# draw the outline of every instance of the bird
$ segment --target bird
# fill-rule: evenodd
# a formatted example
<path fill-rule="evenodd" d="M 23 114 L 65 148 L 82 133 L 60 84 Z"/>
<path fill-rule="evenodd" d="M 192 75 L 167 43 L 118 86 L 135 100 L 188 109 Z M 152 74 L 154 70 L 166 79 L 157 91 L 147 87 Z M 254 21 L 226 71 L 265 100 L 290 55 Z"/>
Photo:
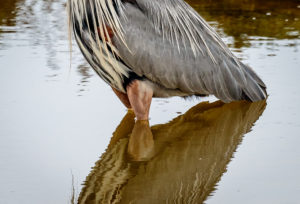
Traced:
<path fill-rule="evenodd" d="M 148 120 L 152 98 L 166 98 L 175 96 L 184 97 L 213 95 L 227 104 L 232 101 L 246 100 L 253 102 L 263 100 L 267 97 L 266 86 L 260 77 L 255 73 L 253 69 L 241 62 L 229 49 L 217 33 L 188 3 L 182 0 L 68 0 L 67 5 L 69 24 L 69 33 L 72 33 L 83 55 L 87 61 L 100 77 L 109 85 L 120 100 L 128 109 L 133 109 L 137 120 Z"/>

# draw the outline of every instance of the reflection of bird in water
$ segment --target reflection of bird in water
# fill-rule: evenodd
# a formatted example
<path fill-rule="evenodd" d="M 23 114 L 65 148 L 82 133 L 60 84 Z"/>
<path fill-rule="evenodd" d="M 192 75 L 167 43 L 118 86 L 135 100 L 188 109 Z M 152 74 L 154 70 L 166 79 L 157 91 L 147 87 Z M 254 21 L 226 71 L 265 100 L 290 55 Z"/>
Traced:
<path fill-rule="evenodd" d="M 114 133 L 107 150 L 96 163 L 91 172 L 87 177 L 83 188 L 79 196 L 78 203 L 141 203 L 145 204 L 160 203 L 203 203 L 213 190 L 224 172 L 234 152 L 241 141 L 244 134 L 248 132 L 264 110 L 266 104 L 265 101 L 252 103 L 246 102 L 234 102 L 226 104 L 219 101 L 213 103 L 203 102 L 193 107 L 183 115 L 179 116 L 166 124 L 156 125 L 150 128 L 148 123 L 144 121 L 134 121 L 134 113 L 129 110 Z"/>
<path fill-rule="evenodd" d="M 68 8 L 71 25 L 76 40 L 84 56 L 101 78 L 109 84 L 120 99 L 128 108 L 132 107 L 138 119 L 143 120 L 148 119 L 150 105 L 152 97 L 189 96 L 194 95 L 198 96 L 212 94 L 225 102 L 240 100 L 258 101 L 266 98 L 265 85 L 252 69 L 240 62 L 231 52 L 215 31 L 203 20 L 195 10 L 182 0 L 68 0 Z"/>

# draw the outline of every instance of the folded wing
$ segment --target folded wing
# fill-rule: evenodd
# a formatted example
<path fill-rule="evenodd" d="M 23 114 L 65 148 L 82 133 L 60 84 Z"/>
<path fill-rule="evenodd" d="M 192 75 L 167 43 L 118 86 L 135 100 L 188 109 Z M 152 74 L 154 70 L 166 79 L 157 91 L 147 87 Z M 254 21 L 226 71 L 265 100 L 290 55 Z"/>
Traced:
<path fill-rule="evenodd" d="M 129 67 L 137 74 L 145 77 L 157 84 L 168 89 L 178 89 L 188 94 L 213 94 L 217 97 L 226 102 L 245 99 L 253 101 L 257 101 L 266 98 L 265 86 L 261 79 L 256 75 L 252 69 L 242 63 L 233 55 L 214 30 L 199 16 L 197 12 L 182 0 L 131 0 L 124 4 L 123 12 L 120 18 L 126 44 L 116 38 L 113 43 L 119 52 L 120 56 Z"/>

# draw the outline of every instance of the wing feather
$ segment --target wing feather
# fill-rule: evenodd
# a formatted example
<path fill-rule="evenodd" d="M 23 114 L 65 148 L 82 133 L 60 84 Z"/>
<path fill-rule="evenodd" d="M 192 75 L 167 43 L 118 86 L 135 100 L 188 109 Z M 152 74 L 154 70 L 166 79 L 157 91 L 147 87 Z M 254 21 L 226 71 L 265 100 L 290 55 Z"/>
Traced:
<path fill-rule="evenodd" d="M 120 23 L 123 27 L 124 31 L 124 38 L 127 45 L 127 49 L 117 38 L 113 42 L 122 58 L 134 72 L 141 76 L 145 76 L 150 80 L 168 89 L 178 89 L 188 94 L 213 94 L 225 102 L 229 102 L 234 100 L 249 99 L 253 101 L 264 99 L 266 97 L 265 86 L 261 79 L 256 75 L 254 71 L 242 63 L 236 58 L 214 30 L 205 22 L 195 10 L 182 0 L 135 0 L 135 7 L 132 3 L 128 4 L 124 3 L 124 12 L 126 19 L 120 18 Z"/>

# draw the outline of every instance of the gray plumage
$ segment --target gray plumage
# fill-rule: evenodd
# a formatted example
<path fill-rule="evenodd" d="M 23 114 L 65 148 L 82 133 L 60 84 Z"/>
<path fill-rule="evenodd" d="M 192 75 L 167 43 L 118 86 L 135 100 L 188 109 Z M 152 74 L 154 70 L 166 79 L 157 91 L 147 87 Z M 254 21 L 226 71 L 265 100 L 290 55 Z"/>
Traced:
<path fill-rule="evenodd" d="M 133 73 L 150 85 L 154 92 L 154 97 L 205 95 L 212 94 L 223 101 L 228 102 L 236 100 L 244 100 L 257 101 L 266 98 L 266 86 L 253 70 L 238 60 L 231 52 L 218 35 L 200 16 L 195 10 L 182 0 L 82 0 L 69 0 L 68 5 L 71 25 L 76 39 L 80 48 L 88 61 L 95 70 L 108 84 L 123 92 L 127 92 L 124 84 Z M 108 33 L 107 26 L 112 29 L 114 34 L 111 39 Z"/>

